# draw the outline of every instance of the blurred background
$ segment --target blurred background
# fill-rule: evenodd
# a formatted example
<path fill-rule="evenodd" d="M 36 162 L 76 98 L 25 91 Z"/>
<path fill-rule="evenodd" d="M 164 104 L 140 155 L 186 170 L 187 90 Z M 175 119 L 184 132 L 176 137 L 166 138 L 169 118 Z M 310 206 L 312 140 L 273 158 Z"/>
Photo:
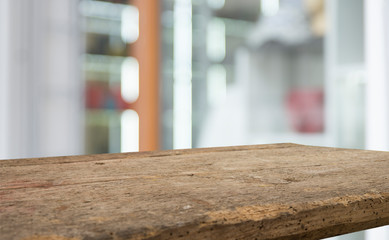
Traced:
<path fill-rule="evenodd" d="M 383 0 L 158 0 L 0 0 L 0 159 L 65 155 L 107 153 L 286 142 L 323 146 L 381 150 L 389 150 L 389 0 Z M 347 235 L 341 239 L 389 239 L 389 231 L 383 227 L 377 230 Z"/>

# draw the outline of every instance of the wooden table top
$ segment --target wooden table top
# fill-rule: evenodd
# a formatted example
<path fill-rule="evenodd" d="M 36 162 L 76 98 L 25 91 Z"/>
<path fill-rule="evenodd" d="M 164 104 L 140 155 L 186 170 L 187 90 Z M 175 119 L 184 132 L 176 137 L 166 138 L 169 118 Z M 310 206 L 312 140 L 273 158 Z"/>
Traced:
<path fill-rule="evenodd" d="M 389 152 L 368 151 L 317 147 L 292 144 L 264 145 L 184 150 L 93 155 L 11 160 L 0 161 L 0 239 L 46 240 L 51 239 L 63 240 L 112 239 L 302 239 L 317 239 L 389 224 Z"/>

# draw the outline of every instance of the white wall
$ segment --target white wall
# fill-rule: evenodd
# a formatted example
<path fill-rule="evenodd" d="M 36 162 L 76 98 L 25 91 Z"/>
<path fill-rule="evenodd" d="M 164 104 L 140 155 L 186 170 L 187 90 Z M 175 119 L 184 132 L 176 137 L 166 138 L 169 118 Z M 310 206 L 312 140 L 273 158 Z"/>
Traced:
<path fill-rule="evenodd" d="M 80 45 L 78 13 L 78 0 L 36 0 L 32 1 L 18 0 L 1 0 L 0 5 L 0 45 L 1 55 L 0 92 L 1 97 L 0 108 L 1 119 L 0 124 L 0 158 L 15 158 L 77 154 L 82 153 L 83 144 L 82 111 L 83 113 L 82 86 L 80 76 Z"/>

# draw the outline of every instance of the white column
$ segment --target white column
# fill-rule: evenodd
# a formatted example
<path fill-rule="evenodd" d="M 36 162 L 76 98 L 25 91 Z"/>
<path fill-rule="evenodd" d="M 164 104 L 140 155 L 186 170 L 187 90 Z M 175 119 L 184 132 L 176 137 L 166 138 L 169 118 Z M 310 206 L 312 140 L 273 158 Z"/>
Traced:
<path fill-rule="evenodd" d="M 173 90 L 174 94 L 173 99 L 173 149 L 192 148 L 192 4 L 191 0 L 175 0 L 174 7 L 174 79 Z"/>
<path fill-rule="evenodd" d="M 388 66 L 389 62 L 387 58 L 387 47 L 389 43 L 386 33 L 388 32 L 387 15 L 389 14 L 385 8 L 385 0 L 366 1 L 365 2 L 365 51 L 367 72 L 366 105 L 367 109 L 366 130 L 366 143 L 367 149 L 389 151 L 389 87 Z"/>
<path fill-rule="evenodd" d="M 0 54 L 0 117 L 0 159 L 8 158 L 8 138 L 9 132 L 7 127 L 8 125 L 8 113 L 9 109 L 8 94 L 9 88 L 8 84 L 9 80 L 9 28 L 10 24 L 9 17 L 9 0 L 2 0 L 0 3 L 0 37 Z"/>
<path fill-rule="evenodd" d="M 80 74 L 81 69 L 80 54 L 80 34 L 79 29 L 81 22 L 78 16 L 78 7 L 79 1 L 75 0 L 39 0 L 40 5 L 35 4 L 37 13 L 41 11 L 41 17 L 36 20 L 39 25 L 43 28 L 36 44 L 39 45 L 43 53 L 40 59 L 39 72 L 41 79 L 34 79 L 40 81 L 43 88 L 37 89 L 37 95 L 35 96 L 39 102 L 38 108 L 40 112 L 39 126 L 41 138 L 40 155 L 48 155 L 46 156 L 58 155 L 80 154 L 83 150 L 83 134 L 82 113 L 84 106 L 83 97 L 83 85 Z M 34 55 L 39 58 L 39 54 L 37 51 Z"/>

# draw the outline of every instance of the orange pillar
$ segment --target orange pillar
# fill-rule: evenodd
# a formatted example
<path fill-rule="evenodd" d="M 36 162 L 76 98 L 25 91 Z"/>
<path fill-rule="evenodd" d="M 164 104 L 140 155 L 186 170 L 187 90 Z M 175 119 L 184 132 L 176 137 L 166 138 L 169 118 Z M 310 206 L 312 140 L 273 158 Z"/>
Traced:
<path fill-rule="evenodd" d="M 139 37 L 137 41 L 129 46 L 129 55 L 135 57 L 139 63 L 139 74 L 140 82 L 139 97 L 133 106 L 139 115 L 139 122 L 140 126 L 139 133 L 139 151 L 149 151 L 159 149 L 159 81 L 160 68 L 159 64 L 160 60 L 160 10 L 159 1 L 151 0 L 130 0 L 130 4 L 137 7 L 139 10 Z"/>

